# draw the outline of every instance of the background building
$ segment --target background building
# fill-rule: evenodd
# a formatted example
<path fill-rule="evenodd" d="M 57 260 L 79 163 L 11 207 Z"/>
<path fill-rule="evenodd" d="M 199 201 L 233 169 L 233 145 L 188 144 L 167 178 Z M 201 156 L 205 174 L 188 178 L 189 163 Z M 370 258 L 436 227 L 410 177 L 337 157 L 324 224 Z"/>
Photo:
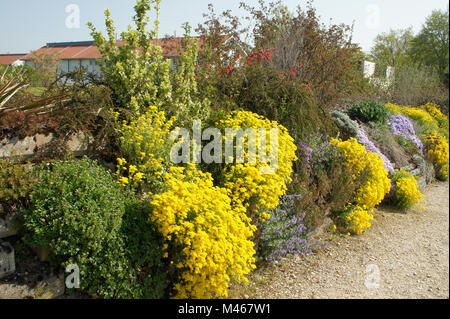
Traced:
<path fill-rule="evenodd" d="M 24 60 L 22 59 L 27 55 L 25 54 L 0 54 L 0 65 L 4 65 L 19 66 L 25 64 Z"/>

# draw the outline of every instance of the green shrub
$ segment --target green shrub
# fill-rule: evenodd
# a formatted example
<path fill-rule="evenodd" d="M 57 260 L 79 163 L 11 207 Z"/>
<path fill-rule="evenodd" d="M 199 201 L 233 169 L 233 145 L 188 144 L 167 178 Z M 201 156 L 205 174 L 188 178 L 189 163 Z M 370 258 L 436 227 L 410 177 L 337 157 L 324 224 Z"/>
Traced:
<path fill-rule="evenodd" d="M 359 132 L 358 125 L 353 121 L 350 118 L 347 114 L 337 111 L 332 111 L 331 115 L 334 121 L 340 130 L 340 131 L 343 135 L 343 139 L 348 139 L 352 137 L 357 137 Z"/>
<path fill-rule="evenodd" d="M 133 273 L 133 298 L 156 299 L 167 297 L 167 279 L 166 270 L 169 266 L 162 262 L 163 258 L 163 250 L 164 240 L 161 234 L 156 230 L 155 226 L 149 223 L 148 218 L 151 207 L 148 203 L 140 202 L 131 191 L 125 202 L 125 211 L 121 231 L 126 249 L 126 256 L 131 265 Z"/>
<path fill-rule="evenodd" d="M 216 85 L 214 77 L 227 76 L 236 71 L 241 70 L 243 65 L 256 62 L 251 60 L 257 52 L 268 50 L 272 51 L 270 60 L 264 57 L 264 63 L 268 62 L 277 73 L 276 78 L 284 77 L 292 79 L 300 85 L 310 86 L 315 92 L 317 101 L 315 107 L 316 113 L 326 113 L 341 99 L 355 94 L 361 91 L 363 80 L 358 61 L 362 59 L 363 53 L 356 44 L 351 42 L 351 26 L 323 23 L 312 3 L 308 2 L 305 6 L 298 7 L 292 12 L 277 2 L 272 5 L 267 5 L 261 0 L 255 6 L 242 3 L 240 16 L 234 16 L 233 12 L 227 11 L 222 15 L 215 11 L 213 5 L 209 6 L 209 11 L 204 16 L 206 21 L 196 29 L 199 35 L 206 37 L 208 46 L 201 57 L 200 66 L 208 71 L 203 80 L 207 86 L 211 85 L 220 90 L 227 90 L 226 86 Z M 250 85 L 256 84 L 265 78 L 249 80 Z M 261 97 L 266 93 L 271 94 L 271 90 L 261 90 Z M 229 88 L 229 94 L 240 93 Z M 241 56 L 231 55 L 230 52 L 238 52 Z M 291 104 L 297 107 L 301 110 L 301 105 Z M 247 19 L 252 21 L 251 26 L 247 23 Z M 240 57 L 244 57 L 240 62 L 236 63 Z M 278 99 L 278 104 L 282 104 L 282 99 Z M 282 125 L 287 126 L 284 122 L 278 120 Z M 247 94 L 244 89 L 241 94 Z M 270 116 L 261 114 L 273 120 Z M 246 43 L 240 39 L 247 39 Z M 247 107 L 243 103 L 240 107 Z M 262 103 L 259 107 L 266 107 Z M 225 33 L 228 37 L 222 37 Z M 253 47 L 248 46 L 250 42 Z"/>
<path fill-rule="evenodd" d="M 80 161 L 55 162 L 50 169 L 44 165 L 37 167 L 33 172 L 39 181 L 32 192 L 30 209 L 23 211 L 24 226 L 29 231 L 25 238 L 25 242 L 33 247 L 39 246 L 47 248 L 52 252 L 50 261 L 56 265 L 65 267 L 70 264 L 78 264 L 80 271 L 80 287 L 91 295 L 95 295 L 102 298 L 123 297 L 128 297 L 130 292 L 131 275 L 125 257 L 120 231 L 122 223 L 122 217 L 125 211 L 124 196 L 110 174 L 103 168 L 96 163 L 85 158 Z"/>
<path fill-rule="evenodd" d="M 22 164 L 7 160 L 0 160 L 0 214 L 4 213 L 8 215 L 11 215 L 25 206 L 28 201 L 28 197 L 33 187 L 34 182 L 27 166 Z"/>
<path fill-rule="evenodd" d="M 80 161 L 73 160 L 51 164 L 50 168 L 42 165 L 34 169 L 34 175 L 40 179 L 32 192 L 30 208 L 23 211 L 22 215 L 27 233 L 24 241 L 31 247 L 45 247 L 51 250 L 50 262 L 57 267 L 65 267 L 70 264 L 78 264 L 80 271 L 80 288 L 89 295 L 101 298 L 160 298 L 166 295 L 166 265 L 162 264 L 163 254 L 162 250 L 163 238 L 148 221 L 150 206 L 139 201 L 133 192 L 126 192 L 118 186 L 110 173 L 93 161 L 85 158 Z"/>
<path fill-rule="evenodd" d="M 382 103 L 375 101 L 362 101 L 354 104 L 349 108 L 348 113 L 350 117 L 354 120 L 359 120 L 365 123 L 373 122 L 374 123 L 384 124 L 388 121 L 389 117 L 389 111 Z"/>
<path fill-rule="evenodd" d="M 293 137 L 299 139 L 305 138 L 313 133 L 320 133 L 332 135 L 337 134 L 337 128 L 328 112 L 320 108 L 317 99 L 318 91 L 314 88 L 297 79 L 280 76 L 281 72 L 271 65 L 271 60 L 260 59 L 254 58 L 254 63 L 235 68 L 226 75 L 207 76 L 207 87 L 203 90 L 211 92 L 209 96 L 212 102 L 212 106 L 218 110 L 223 109 L 231 110 L 244 109 L 278 122 L 287 128 Z"/>

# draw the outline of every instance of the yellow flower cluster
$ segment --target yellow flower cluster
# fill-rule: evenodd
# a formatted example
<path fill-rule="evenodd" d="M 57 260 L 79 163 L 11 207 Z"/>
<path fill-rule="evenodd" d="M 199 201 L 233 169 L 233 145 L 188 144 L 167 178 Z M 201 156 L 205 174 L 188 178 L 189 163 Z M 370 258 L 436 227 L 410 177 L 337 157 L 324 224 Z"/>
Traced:
<path fill-rule="evenodd" d="M 285 194 L 287 188 L 286 184 L 291 182 L 291 175 L 293 171 L 293 162 L 297 160 L 296 153 L 296 147 L 292 138 L 286 128 L 274 121 L 271 121 L 254 113 L 246 111 L 234 111 L 226 119 L 218 123 L 219 127 L 224 128 L 241 128 L 244 130 L 251 128 L 255 129 L 256 141 L 250 141 L 259 147 L 260 139 L 266 138 L 266 153 L 269 159 L 264 161 L 261 157 L 261 149 L 255 154 L 250 153 L 248 148 L 249 142 L 248 136 L 245 137 L 244 150 L 245 163 L 237 163 L 227 164 L 225 168 L 225 181 L 224 186 L 228 191 L 233 203 L 233 207 L 242 207 L 251 213 L 259 213 L 262 221 L 271 217 L 266 212 L 277 207 L 281 196 Z M 271 129 L 277 129 L 278 138 L 278 142 L 275 146 L 277 150 L 271 149 L 270 132 Z M 262 169 L 270 167 L 270 163 L 276 160 L 275 170 L 268 174 L 263 173 Z M 266 136 L 260 136 L 258 129 L 266 129 Z M 256 158 L 256 163 L 249 163 L 249 158 L 253 157 Z M 272 155 L 277 154 L 277 159 Z"/>
<path fill-rule="evenodd" d="M 352 138 L 350 140 L 342 141 L 336 139 L 332 139 L 331 144 L 336 147 L 339 152 L 345 156 L 345 164 L 353 173 L 352 177 L 355 179 L 363 173 L 367 174 L 365 181 L 357 191 L 353 203 L 358 208 L 354 209 L 354 213 L 350 213 L 347 218 L 347 221 L 351 230 L 358 234 L 362 233 L 363 229 L 369 228 L 372 214 L 372 208 L 381 203 L 390 190 L 391 185 L 387 170 L 384 168 L 383 161 L 380 156 L 372 152 L 366 150 L 364 146 L 358 143 L 356 139 Z"/>
<path fill-rule="evenodd" d="M 427 111 L 439 124 L 440 128 L 441 128 L 447 131 L 449 130 L 449 121 L 447 116 L 442 113 L 439 106 L 433 103 L 427 103 L 427 104 L 420 107 L 422 109 Z"/>
<path fill-rule="evenodd" d="M 255 229 L 250 224 L 250 220 L 246 215 L 245 211 L 233 209 L 231 205 L 231 201 L 225 189 L 213 186 L 213 179 L 209 173 L 204 173 L 196 169 L 192 163 L 186 169 L 182 167 L 173 167 L 165 176 L 165 183 L 166 191 L 153 197 L 152 204 L 154 208 L 151 218 L 158 226 L 159 230 L 167 240 L 165 256 L 171 260 L 175 267 L 182 271 L 182 281 L 175 285 L 176 293 L 175 298 L 199 298 L 226 297 L 228 293 L 228 285 L 231 280 L 247 282 L 246 275 L 255 268 L 254 263 L 254 245 L 249 239 L 253 234 Z M 182 245 L 182 254 L 186 257 L 182 262 L 174 261 L 174 256 L 168 255 L 172 253 L 166 249 L 172 240 L 178 245 Z"/>
<path fill-rule="evenodd" d="M 356 203 L 366 208 L 371 208 L 379 205 L 390 191 L 391 185 L 387 170 L 384 167 L 383 162 L 379 155 L 368 151 L 368 177 L 366 182 L 360 188 L 357 192 L 355 199 Z"/>
<path fill-rule="evenodd" d="M 337 146 L 338 151 L 345 156 L 345 165 L 349 170 L 353 172 L 352 179 L 356 179 L 368 165 L 368 153 L 364 146 L 357 142 L 357 141 L 354 137 L 347 141 L 344 141 L 333 138 L 331 140 L 331 145 L 335 147 Z"/>
<path fill-rule="evenodd" d="M 170 138 L 171 131 L 174 123 L 174 118 L 167 120 L 164 112 L 158 110 L 157 106 L 151 106 L 143 115 L 129 123 L 125 121 L 122 123 L 120 143 L 123 155 L 127 158 L 131 165 L 127 168 L 125 159 L 118 158 L 118 168 L 119 184 L 125 186 L 133 182 L 140 182 L 144 180 L 150 185 L 159 184 L 160 177 L 170 164 L 170 150 L 173 144 Z"/>
<path fill-rule="evenodd" d="M 395 206 L 402 209 L 408 209 L 420 203 L 424 196 L 420 191 L 416 179 L 408 172 L 403 170 L 399 170 L 396 174 L 393 179 L 394 189 L 392 196 L 392 201 Z M 424 209 L 423 205 L 421 208 Z"/>
<path fill-rule="evenodd" d="M 118 176 L 118 180 L 117 184 L 122 185 L 120 186 L 126 187 L 131 184 L 131 185 L 135 185 L 139 183 L 143 180 L 144 176 L 144 174 L 138 171 L 138 168 L 134 165 L 130 165 L 127 167 L 127 163 L 126 159 L 122 158 L 118 158 L 117 161 L 118 162 L 116 174 Z"/>
<path fill-rule="evenodd" d="M 145 113 L 136 120 L 132 121 L 128 124 L 125 120 L 122 126 L 121 148 L 123 152 L 132 163 L 138 165 L 140 170 L 144 172 L 160 170 L 163 166 L 165 162 L 169 162 L 170 150 L 173 144 L 170 139 L 174 118 L 167 120 L 164 111 L 158 111 L 157 106 L 151 106 Z"/>
<path fill-rule="evenodd" d="M 376 206 L 381 203 L 385 196 L 390 190 L 390 181 L 387 170 L 384 168 L 383 161 L 380 156 L 372 152 L 366 150 L 364 146 L 358 143 L 356 139 L 352 138 L 349 140 L 344 142 L 334 139 L 331 142 L 333 146 L 337 146 L 338 151 L 345 155 L 346 160 L 345 161 L 346 166 L 351 169 L 354 173 L 353 177 L 354 179 L 366 169 L 367 177 L 366 181 L 357 192 L 355 199 L 355 203 L 366 208 L 371 208 Z"/>
<path fill-rule="evenodd" d="M 449 143 L 445 138 L 435 132 L 434 134 L 429 134 L 421 136 L 425 140 L 426 149 L 428 150 L 427 155 L 428 159 L 433 163 L 437 171 L 437 177 L 444 181 L 449 179 Z"/>
<path fill-rule="evenodd" d="M 374 221 L 373 209 L 366 209 L 360 206 L 347 206 L 344 212 L 349 228 L 354 234 L 358 235 L 362 234 L 366 229 L 371 227 L 371 221 Z"/>

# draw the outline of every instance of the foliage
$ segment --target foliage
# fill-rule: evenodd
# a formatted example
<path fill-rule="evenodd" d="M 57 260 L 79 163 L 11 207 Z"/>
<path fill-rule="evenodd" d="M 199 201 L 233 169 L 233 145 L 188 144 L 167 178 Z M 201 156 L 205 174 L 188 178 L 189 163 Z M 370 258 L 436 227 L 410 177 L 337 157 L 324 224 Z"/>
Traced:
<path fill-rule="evenodd" d="M 401 30 L 391 30 L 387 33 L 380 34 L 375 38 L 373 46 L 370 53 L 371 58 L 377 65 L 381 65 L 385 68 L 389 66 L 394 67 L 397 69 L 403 66 L 409 62 L 409 58 L 408 54 L 413 37 L 412 28 Z"/>
<path fill-rule="evenodd" d="M 447 7 L 447 11 L 439 10 L 434 10 L 430 16 L 426 20 L 420 32 L 412 41 L 410 53 L 415 61 L 421 65 L 433 67 L 438 73 L 443 82 L 446 76 L 448 82 L 449 64 L 449 12 Z"/>
<path fill-rule="evenodd" d="M 408 64 L 394 70 L 395 75 L 389 89 L 389 93 L 386 100 L 402 105 L 407 105 L 418 106 L 431 101 L 440 105 L 445 106 L 448 115 L 449 95 L 448 87 L 445 87 L 440 78 L 438 73 L 430 67 L 424 66 L 418 66 L 414 64 Z"/>
<path fill-rule="evenodd" d="M 341 133 L 343 134 L 343 138 L 346 139 L 353 137 L 357 138 L 359 131 L 359 129 L 357 123 L 350 119 L 350 117 L 346 114 L 339 111 L 332 111 L 331 115 L 334 121 L 339 128 Z"/>
<path fill-rule="evenodd" d="M 259 1 L 259 8 L 255 8 L 248 5 L 243 5 L 255 22 L 253 30 L 253 37 L 256 47 L 263 48 L 274 48 L 278 54 L 273 61 L 276 68 L 283 72 L 297 71 L 295 77 L 300 81 L 311 85 L 318 90 L 317 95 L 319 108 L 328 109 L 340 98 L 360 89 L 354 84 L 358 83 L 358 61 L 359 49 L 352 41 L 352 28 L 347 25 L 325 24 L 321 22 L 312 3 L 308 3 L 305 9 L 298 7 L 295 12 L 290 12 L 279 2 L 267 7 L 263 1 Z M 337 63 L 328 63 L 324 61 L 334 61 Z"/>
<path fill-rule="evenodd" d="M 4 115 L 5 113 L 17 111 L 31 112 L 34 113 L 38 112 L 42 113 L 45 112 L 57 102 L 64 100 L 67 96 L 62 95 L 47 97 L 34 101 L 23 104 L 7 104 L 20 90 L 22 90 L 30 85 L 25 77 L 24 79 L 24 72 L 16 72 L 7 68 L 6 68 L 0 77 L 0 116 Z"/>
<path fill-rule="evenodd" d="M 206 93 L 216 109 L 223 108 L 229 110 L 234 110 L 240 108 L 253 112 L 278 122 L 287 128 L 293 136 L 301 137 L 307 135 L 311 132 L 323 131 L 330 134 L 336 131 L 328 113 L 317 108 L 316 93 L 318 89 L 309 83 L 303 82 L 293 77 L 294 71 L 281 71 L 275 68 L 272 61 L 277 54 L 275 50 L 268 48 L 266 49 L 256 49 L 247 55 L 242 56 L 238 55 L 230 64 L 210 72 L 205 65 L 201 65 L 207 71 L 199 71 L 200 83 Z"/>
<path fill-rule="evenodd" d="M 189 37 L 190 26 L 185 25 L 186 37 L 178 68 L 178 73 L 171 76 L 171 61 L 163 56 L 162 48 L 156 44 L 158 35 L 160 0 L 136 0 L 134 22 L 136 26 L 135 30 L 129 25 L 128 32 L 121 32 L 121 41 L 116 41 L 116 31 L 109 10 L 105 11 L 108 40 L 90 23 L 88 24 L 94 41 L 103 57 L 99 64 L 106 86 L 110 88 L 114 104 L 122 114 L 122 118 L 130 119 L 134 116 L 138 116 L 144 113 L 149 106 L 155 105 L 170 114 L 177 116 L 180 125 L 185 125 L 191 122 L 193 118 L 205 119 L 209 112 L 209 101 L 199 96 L 194 72 L 198 53 L 198 41 Z M 153 9 L 157 14 L 152 31 L 147 30 L 149 22 L 148 12 Z"/>
<path fill-rule="evenodd" d="M 122 42 L 118 43 L 116 39 L 116 33 L 113 20 L 108 9 L 105 10 L 107 34 L 108 39 L 95 29 L 92 23 L 88 24 L 94 41 L 103 57 L 99 64 L 105 83 L 111 90 L 114 104 L 123 109 L 129 110 L 132 114 L 126 114 L 128 119 L 131 115 L 139 115 L 151 105 L 163 106 L 170 101 L 171 86 L 170 81 L 170 60 L 163 59 L 161 47 L 154 44 L 152 40 L 157 37 L 159 21 L 155 20 L 153 30 L 148 31 L 149 18 L 146 13 L 152 9 L 156 11 L 156 15 L 159 16 L 160 0 L 136 0 L 135 13 L 133 20 L 137 29 L 133 30 L 130 25 L 128 31 L 121 33 Z"/>
<path fill-rule="evenodd" d="M 278 206 L 280 196 L 284 195 L 287 189 L 287 185 L 291 180 L 291 175 L 294 161 L 296 160 L 294 140 L 289 134 L 286 128 L 276 122 L 268 120 L 251 112 L 243 111 L 234 111 L 226 119 L 218 123 L 218 128 L 240 128 L 244 131 L 249 128 L 254 129 L 256 136 L 244 136 L 244 143 L 245 147 L 243 151 L 245 163 L 237 163 L 237 156 L 233 159 L 233 163 L 225 163 L 221 173 L 223 176 L 216 180 L 224 180 L 223 187 L 228 189 L 234 206 L 242 206 L 253 214 L 262 214 L 254 218 L 268 218 L 266 212 Z M 271 134 L 273 128 L 278 136 L 278 143 L 274 145 Z M 248 148 L 250 144 L 258 145 L 259 154 L 255 154 L 256 147 L 252 150 Z M 233 142 L 234 154 L 238 154 L 239 148 Z M 258 129 L 266 129 L 266 135 L 262 136 Z M 261 143 L 265 143 L 266 148 L 261 150 Z M 234 138 L 235 134 L 231 136 L 226 136 L 225 143 L 228 138 Z M 249 160 L 253 157 L 257 160 L 253 163 Z M 270 166 L 275 163 L 275 167 Z"/>
<path fill-rule="evenodd" d="M 0 214 L 12 215 L 13 214 L 27 206 L 30 194 L 35 182 L 31 175 L 28 167 L 19 162 L 17 163 L 12 161 L 0 159 Z"/>
<path fill-rule="evenodd" d="M 5 68 L 2 73 L 2 75 L 0 78 L 0 111 L 3 112 L 4 110 L 4 106 L 8 101 L 9 99 L 13 97 L 15 93 L 27 86 L 26 80 L 23 80 L 20 73 L 15 73 L 11 70 L 8 74 L 8 68 Z"/>
<path fill-rule="evenodd" d="M 384 105 L 379 102 L 375 101 L 362 101 L 353 104 L 348 110 L 349 116 L 354 120 L 359 120 L 365 123 L 369 123 L 370 122 L 383 124 L 387 122 L 389 115 L 389 111 Z"/>
<path fill-rule="evenodd" d="M 31 194 L 31 207 L 23 212 L 24 225 L 29 232 L 25 238 L 26 242 L 33 247 L 40 246 L 50 249 L 52 253 L 52 262 L 59 266 L 65 267 L 70 264 L 75 264 L 79 266 L 81 279 L 80 284 L 82 289 L 87 291 L 91 294 L 104 298 L 127 297 L 130 290 L 130 276 L 128 266 L 124 255 L 122 239 L 120 235 L 120 230 L 125 209 L 124 197 L 120 189 L 115 184 L 111 175 L 96 163 L 85 158 L 80 161 L 54 162 L 50 170 L 44 163 L 34 169 L 34 174 L 39 180 Z"/>
<path fill-rule="evenodd" d="M 39 86 L 47 88 L 55 81 L 58 75 L 59 70 L 61 63 L 61 59 L 58 53 L 53 53 L 49 51 L 44 50 L 40 52 L 36 51 L 31 53 L 30 61 L 35 69 L 33 77 L 38 79 L 39 83 Z"/>
<path fill-rule="evenodd" d="M 243 88 L 253 85 L 260 89 L 252 88 L 252 95 L 258 96 L 260 100 L 265 94 L 269 95 L 269 103 L 263 103 L 259 106 L 269 104 L 272 99 L 271 87 L 277 88 L 275 84 L 269 83 L 268 78 L 284 76 L 288 78 L 294 78 L 300 89 L 302 84 L 314 89 L 317 101 L 314 105 L 318 113 L 325 114 L 337 100 L 345 96 L 352 95 L 360 89 L 360 81 L 362 77 L 358 70 L 358 60 L 361 55 L 357 46 L 351 42 L 351 27 L 343 25 L 326 25 L 321 23 L 313 6 L 309 3 L 305 11 L 301 7 L 292 13 L 282 6 L 280 1 L 267 5 L 261 0 L 258 9 L 242 3 L 241 7 L 246 14 L 243 18 L 233 16 L 229 10 L 218 17 L 211 4 L 209 14 L 205 15 L 207 21 L 197 29 L 198 33 L 209 39 L 215 44 L 221 43 L 217 40 L 225 34 L 229 36 L 227 43 L 221 50 L 209 50 L 210 55 L 203 59 L 201 65 L 205 70 L 205 75 L 199 80 L 205 83 L 204 87 L 217 88 L 223 93 L 226 88 L 223 81 L 208 83 L 215 78 L 214 74 L 223 73 L 232 65 L 235 72 L 241 72 L 237 67 L 236 59 L 242 60 L 238 65 L 244 67 L 247 59 L 254 57 L 255 52 L 270 50 L 272 54 L 270 61 L 264 61 L 268 69 L 274 70 L 264 76 L 256 79 Z M 292 96 L 292 84 L 287 86 L 287 106 L 298 107 L 295 103 L 301 102 L 301 96 Z M 281 123 L 290 129 L 289 125 L 280 118 L 274 118 L 267 114 L 262 114 Z M 245 94 L 246 90 L 229 92 L 231 94 Z M 246 21 L 252 21 L 249 27 L 243 26 Z M 276 94 L 278 97 L 283 90 L 281 87 Z M 247 107 L 247 104 L 239 103 L 239 107 Z M 240 56 L 233 55 L 228 52 L 236 52 Z M 220 96 L 212 100 L 220 102 Z M 295 117 L 295 110 L 290 115 Z M 327 63 L 332 60 L 336 63 Z M 261 83 L 254 81 L 258 79 Z M 296 110 L 301 111 L 300 107 Z"/>
<path fill-rule="evenodd" d="M 395 207 L 406 210 L 411 208 L 419 204 L 424 196 L 420 191 L 415 177 L 405 170 L 401 170 L 397 171 L 392 180 L 392 190 L 390 195 L 390 201 Z"/>
<path fill-rule="evenodd" d="M 161 234 L 159 233 L 155 224 L 149 221 L 149 214 L 153 209 L 147 202 L 139 200 L 132 192 L 126 193 L 125 204 L 125 211 L 120 232 L 121 232 L 125 249 L 125 255 L 130 264 L 131 269 L 129 271 L 132 278 L 132 298 L 157 299 L 166 297 L 167 291 L 167 270 L 168 265 L 163 262 L 163 248 L 164 240 Z"/>
<path fill-rule="evenodd" d="M 245 211 L 233 208 L 226 189 L 214 187 L 211 175 L 197 170 L 194 165 L 190 164 L 187 169 L 180 167 L 172 167 L 165 177 L 166 192 L 155 195 L 151 203 L 154 208 L 151 218 L 157 225 L 166 240 L 164 247 L 166 259 L 170 260 L 169 272 L 181 272 L 181 281 L 176 283 L 174 289 L 176 298 L 210 298 L 216 296 L 227 297 L 228 283 L 232 280 L 246 280 L 245 275 L 253 269 L 254 255 L 253 243 L 248 239 L 252 236 L 253 230 Z"/>
<path fill-rule="evenodd" d="M 172 103 L 168 107 L 168 114 L 172 114 L 176 119 L 176 123 L 181 127 L 191 127 L 193 120 L 206 120 L 209 115 L 211 102 L 206 98 L 202 98 L 198 88 L 196 71 L 198 64 L 198 39 L 190 38 L 190 25 L 184 24 L 185 33 L 183 41 L 182 53 L 175 66 L 177 72 L 172 72 L 171 80 L 173 88 Z"/>
<path fill-rule="evenodd" d="M 400 136 L 395 135 L 391 130 L 389 124 L 384 125 L 362 125 L 367 136 L 380 151 L 384 155 L 391 161 L 393 167 L 404 167 L 408 165 L 412 159 L 412 156 L 419 154 L 417 147 L 414 143 Z"/>
<path fill-rule="evenodd" d="M 257 248 L 257 257 L 263 261 L 282 261 L 285 256 L 289 254 L 303 254 L 310 253 L 315 245 L 311 244 L 308 240 L 308 232 L 306 227 L 303 222 L 306 215 L 304 212 L 301 216 L 298 212 L 296 202 L 302 197 L 297 195 L 285 195 L 280 201 L 280 205 L 270 212 L 271 218 L 264 222 L 262 235 Z"/>
<path fill-rule="evenodd" d="M 49 126 L 48 131 L 54 133 L 55 138 L 64 142 L 71 133 L 77 133 L 82 132 L 86 135 L 91 137 L 88 152 L 90 158 L 99 159 L 111 162 L 114 160 L 119 149 L 118 141 L 117 124 L 114 113 L 114 107 L 110 89 L 101 83 L 97 75 L 88 72 L 86 68 L 77 68 L 74 72 L 62 73 L 54 84 L 47 89 L 50 94 L 63 94 L 69 97 L 60 106 L 60 111 L 53 113 L 52 119 L 58 118 L 59 125 L 55 128 Z M 44 128 L 49 125 L 44 123 Z M 66 111 L 70 108 L 70 112 Z"/>

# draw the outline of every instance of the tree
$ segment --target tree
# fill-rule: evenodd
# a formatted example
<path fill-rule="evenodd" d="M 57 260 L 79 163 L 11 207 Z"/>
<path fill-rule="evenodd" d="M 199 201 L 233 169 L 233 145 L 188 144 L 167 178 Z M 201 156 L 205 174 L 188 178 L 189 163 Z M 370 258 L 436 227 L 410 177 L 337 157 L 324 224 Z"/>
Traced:
<path fill-rule="evenodd" d="M 92 23 L 88 23 L 94 41 L 103 57 L 99 62 L 105 83 L 111 90 L 114 104 L 118 109 L 131 111 L 131 115 L 139 115 L 150 105 L 162 106 L 170 103 L 171 98 L 170 69 L 170 60 L 164 59 L 161 47 L 154 44 L 153 40 L 157 38 L 159 23 L 158 19 L 161 0 L 137 0 L 134 8 L 136 14 L 133 18 L 136 28 L 129 26 L 127 32 L 121 32 L 122 43 L 116 42 L 116 31 L 109 10 L 105 10 L 107 33 L 108 39 L 98 32 Z M 154 22 L 154 28 L 148 32 L 149 18 L 147 14 L 152 8 L 156 11 L 157 18 Z"/>
<path fill-rule="evenodd" d="M 442 80 L 448 77 L 449 67 L 449 10 L 447 7 L 447 11 L 438 10 L 434 10 L 430 16 L 428 17 L 419 34 L 413 39 L 410 52 L 413 59 L 415 61 L 421 66 L 426 66 L 434 68 L 439 74 Z"/>
<path fill-rule="evenodd" d="M 40 52 L 34 51 L 31 56 L 31 61 L 36 71 L 35 74 L 40 81 L 40 85 L 43 87 L 49 87 L 52 82 L 57 78 L 58 74 L 58 70 L 61 64 L 61 59 L 58 54 L 51 53 L 44 50 L 44 51 Z"/>
<path fill-rule="evenodd" d="M 109 10 L 105 11 L 108 40 L 95 29 L 92 23 L 88 24 L 94 41 L 103 57 L 99 63 L 102 72 L 105 85 L 111 90 L 113 103 L 118 110 L 128 119 L 143 114 L 149 106 L 155 105 L 165 112 L 170 116 L 176 116 L 178 125 L 185 125 L 196 119 L 204 119 L 209 111 L 209 103 L 205 98 L 200 100 L 195 77 L 195 67 L 197 63 L 198 51 L 198 40 L 190 37 L 190 26 L 185 23 L 184 28 L 186 32 L 180 54 L 180 61 L 177 74 L 171 74 L 171 61 L 163 56 L 163 50 L 157 43 L 159 21 L 158 20 L 161 0 L 137 0 L 134 8 L 136 13 L 133 18 L 136 28 L 128 27 L 128 31 L 121 33 L 121 42 L 116 41 L 116 31 Z M 148 31 L 149 19 L 148 12 L 153 9 L 156 13 L 153 30 Z"/>
<path fill-rule="evenodd" d="M 380 34 L 375 38 L 373 46 L 370 53 L 370 58 L 378 65 L 385 67 L 390 66 L 398 68 L 406 64 L 409 59 L 409 52 L 413 38 L 412 27 L 407 29 L 393 30 L 392 29 L 387 33 Z"/>

